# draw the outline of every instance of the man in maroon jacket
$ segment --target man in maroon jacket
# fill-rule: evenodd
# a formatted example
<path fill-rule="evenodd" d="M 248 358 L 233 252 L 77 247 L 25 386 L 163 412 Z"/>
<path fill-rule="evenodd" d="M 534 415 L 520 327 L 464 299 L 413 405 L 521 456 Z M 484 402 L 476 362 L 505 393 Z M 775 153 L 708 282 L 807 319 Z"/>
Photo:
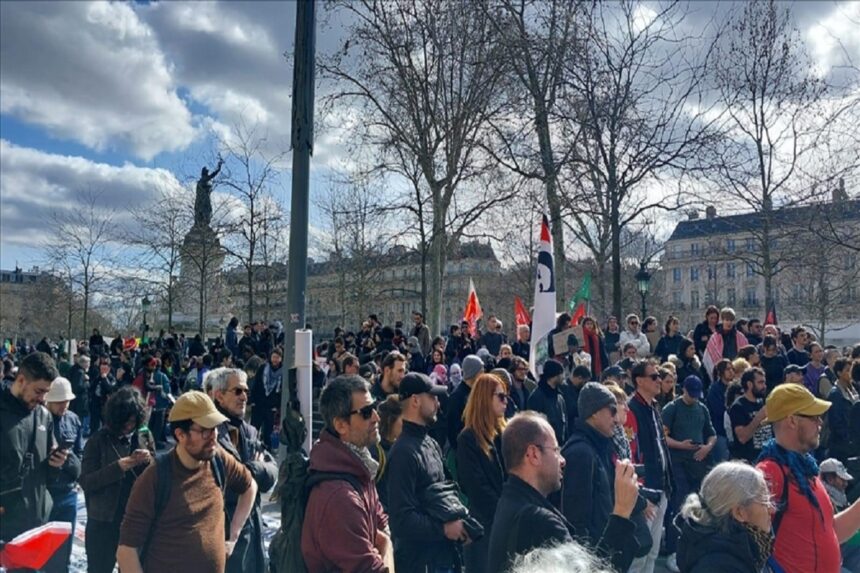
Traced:
<path fill-rule="evenodd" d="M 377 405 L 371 397 L 369 384 L 360 376 L 344 375 L 336 378 L 324 389 L 320 399 L 320 410 L 326 426 L 310 454 L 310 472 L 349 474 L 341 479 L 328 479 L 315 486 L 310 492 L 303 524 L 301 546 L 302 554 L 309 572 L 346 571 L 389 572 L 394 570 L 393 548 L 388 531 L 388 520 L 379 501 L 374 481 L 379 464 L 371 456 L 368 448 L 379 441 Z"/>

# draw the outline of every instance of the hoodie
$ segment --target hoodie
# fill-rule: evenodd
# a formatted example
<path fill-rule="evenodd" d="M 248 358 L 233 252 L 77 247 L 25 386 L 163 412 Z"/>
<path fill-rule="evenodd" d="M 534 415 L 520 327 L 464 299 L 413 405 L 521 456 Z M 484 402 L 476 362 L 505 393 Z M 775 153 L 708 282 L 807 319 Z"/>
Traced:
<path fill-rule="evenodd" d="M 328 571 L 351 571 L 384 572 L 388 570 L 374 544 L 378 532 L 387 528 L 389 522 L 380 504 L 373 478 L 361 458 L 329 430 L 324 430 L 311 452 L 309 471 L 314 472 L 348 473 L 357 477 L 362 486 L 360 495 L 347 480 L 332 480 L 323 482 L 312 489 L 308 497 L 302 529 L 301 551 L 309 573 Z"/>

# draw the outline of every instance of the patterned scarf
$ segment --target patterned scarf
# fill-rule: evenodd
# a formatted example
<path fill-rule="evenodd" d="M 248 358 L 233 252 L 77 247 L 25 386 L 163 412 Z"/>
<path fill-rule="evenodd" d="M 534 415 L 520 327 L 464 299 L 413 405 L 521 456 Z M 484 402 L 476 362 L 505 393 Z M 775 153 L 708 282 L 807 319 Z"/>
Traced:
<path fill-rule="evenodd" d="M 772 553 L 775 541 L 775 536 L 772 531 L 765 531 L 750 523 L 742 523 L 750 537 L 755 550 L 755 557 L 756 571 L 761 571 L 764 567 Z"/>
<path fill-rule="evenodd" d="M 265 394 L 267 397 L 280 386 L 282 381 L 281 376 L 281 371 L 280 367 L 276 369 L 272 367 L 271 363 L 267 363 L 263 373 L 264 377 L 264 384 Z"/>
<path fill-rule="evenodd" d="M 380 463 L 373 459 L 367 447 L 360 448 L 351 443 L 343 441 L 347 448 L 359 458 L 364 466 L 367 470 L 371 478 L 376 476 Z"/>
<path fill-rule="evenodd" d="M 787 450 L 778 444 L 775 439 L 772 438 L 765 443 L 759 456 L 757 462 L 770 459 L 782 466 L 788 468 L 795 480 L 801 492 L 819 512 L 823 518 L 822 510 L 815 495 L 812 491 L 810 483 L 812 479 L 819 475 L 818 465 L 814 457 L 809 453 L 803 454 Z M 787 480 L 783 487 L 788 487 Z"/>

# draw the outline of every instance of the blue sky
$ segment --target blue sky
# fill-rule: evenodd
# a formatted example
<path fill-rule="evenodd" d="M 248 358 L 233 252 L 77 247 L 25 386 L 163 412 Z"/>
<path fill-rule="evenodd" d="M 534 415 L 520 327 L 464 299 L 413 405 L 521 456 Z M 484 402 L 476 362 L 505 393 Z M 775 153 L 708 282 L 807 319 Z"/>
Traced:
<path fill-rule="evenodd" d="M 289 141 L 292 65 L 283 53 L 292 51 L 295 5 L 290 2 L 211 2 L 113 3 L 76 1 L 72 2 L 0 2 L 0 266 L 7 268 L 43 263 L 40 247 L 49 236 L 51 215 L 77 203 L 86 191 L 102 190 L 106 206 L 118 209 L 118 224 L 130 224 L 124 210 L 151 204 L 158 186 L 181 187 L 215 154 L 217 136 L 224 137 L 238 120 L 257 125 L 267 133 L 271 153 L 286 151 Z M 826 69 L 844 52 L 860 56 L 860 37 L 855 27 L 860 18 L 860 3 L 819 2 L 795 3 L 796 19 L 816 61 Z M 342 132 L 318 133 L 312 187 L 325 185 L 326 175 L 347 161 Z M 277 197 L 289 205 L 289 154 L 282 175 L 274 190 Z M 731 4 L 693 3 L 704 20 Z M 318 51 L 333 45 L 332 27 L 319 26 Z"/>

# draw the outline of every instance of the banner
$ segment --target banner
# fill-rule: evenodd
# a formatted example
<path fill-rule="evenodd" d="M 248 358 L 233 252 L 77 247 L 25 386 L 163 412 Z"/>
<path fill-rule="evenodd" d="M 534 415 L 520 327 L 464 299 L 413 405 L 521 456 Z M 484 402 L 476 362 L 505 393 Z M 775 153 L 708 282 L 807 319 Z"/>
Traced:
<path fill-rule="evenodd" d="M 530 361 L 530 368 L 535 377 L 539 376 L 543 363 L 548 359 L 548 334 L 555 327 L 556 317 L 556 292 L 551 234 L 547 216 L 543 215 L 540 236 L 540 243 L 537 260 L 531 335 Z"/>

